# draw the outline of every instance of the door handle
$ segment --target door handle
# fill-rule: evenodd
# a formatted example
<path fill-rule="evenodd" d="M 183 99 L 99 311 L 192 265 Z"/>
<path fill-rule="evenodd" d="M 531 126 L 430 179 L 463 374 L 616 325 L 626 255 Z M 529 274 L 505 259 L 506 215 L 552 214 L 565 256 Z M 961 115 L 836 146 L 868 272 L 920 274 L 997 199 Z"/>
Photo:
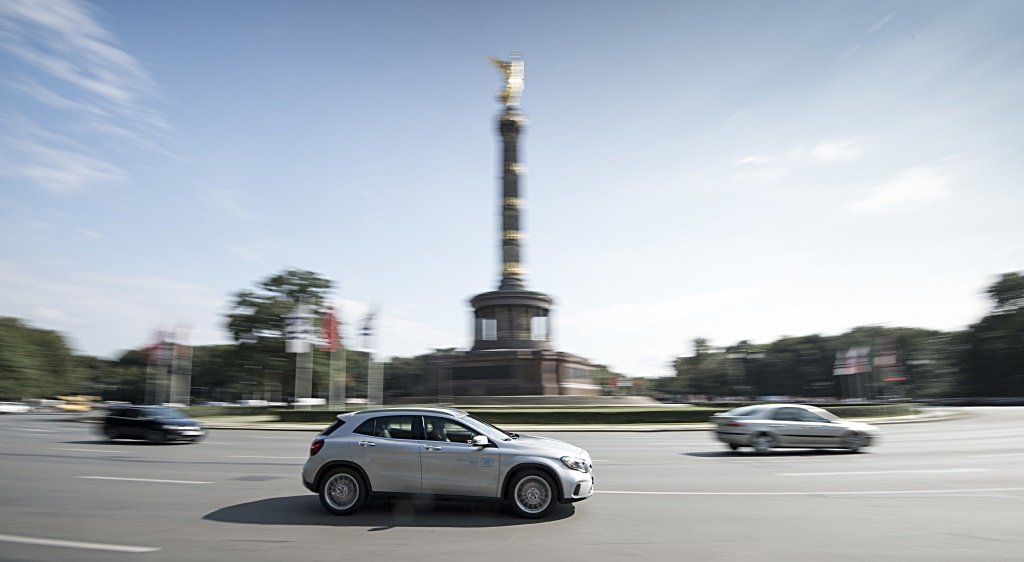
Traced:
<path fill-rule="evenodd" d="M 374 447 L 375 443 L 367 441 L 360 441 L 359 440 L 358 445 L 364 447 Z"/>
<path fill-rule="evenodd" d="M 428 451 L 441 451 L 442 449 L 441 447 L 437 446 L 426 445 L 425 448 Z"/>

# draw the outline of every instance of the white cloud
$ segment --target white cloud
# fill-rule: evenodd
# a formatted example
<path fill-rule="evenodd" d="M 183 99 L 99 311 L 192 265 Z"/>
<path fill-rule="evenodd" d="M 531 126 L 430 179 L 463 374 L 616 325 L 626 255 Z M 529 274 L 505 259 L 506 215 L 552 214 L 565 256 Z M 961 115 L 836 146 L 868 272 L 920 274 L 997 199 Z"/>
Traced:
<path fill-rule="evenodd" d="M 185 322 L 195 327 L 194 338 L 205 343 L 223 343 L 228 337 L 223 327 L 222 309 L 228 298 L 219 290 L 173 279 L 146 276 L 136 277 L 86 273 L 54 275 L 44 270 L 0 260 L 0 308 L 5 314 L 22 318 L 34 326 L 60 331 L 71 338 L 71 344 L 80 352 L 103 356 L 114 356 L 119 349 L 135 348 L 145 343 L 154 329 Z"/>
<path fill-rule="evenodd" d="M 953 194 L 952 180 L 935 169 L 927 167 L 916 167 L 901 172 L 894 180 L 870 189 L 867 195 L 849 205 L 854 212 L 869 214 L 882 214 L 903 211 L 947 199 Z"/>
<path fill-rule="evenodd" d="M 10 0 L 0 5 L 0 14 L 7 32 L 2 35 L 2 47 L 28 64 L 62 81 L 92 93 L 118 106 L 131 107 L 140 96 L 154 91 L 152 80 L 142 66 L 128 54 L 116 46 L 114 37 L 93 18 L 85 4 L 71 0 L 54 0 L 46 2 L 27 0 Z"/>
<path fill-rule="evenodd" d="M 739 287 L 682 296 L 661 301 L 618 305 L 586 310 L 557 316 L 554 333 L 556 348 L 608 365 L 611 369 L 634 376 L 656 376 L 668 374 L 668 365 L 672 358 L 678 356 L 687 344 L 687 332 L 718 329 L 707 322 L 709 318 L 732 317 L 736 310 L 743 310 L 753 302 L 762 291 L 760 287 Z M 622 342 L 642 342 L 642 344 L 622 346 Z"/>
<path fill-rule="evenodd" d="M 127 173 L 118 166 L 78 151 L 41 145 L 32 141 L 20 143 L 19 150 L 26 158 L 23 163 L 17 164 L 5 175 L 15 175 L 26 178 L 48 190 L 61 193 L 69 193 L 78 191 L 92 184 L 107 182 L 121 182 L 127 178 Z"/>
<path fill-rule="evenodd" d="M 847 162 L 860 159 L 866 151 L 865 143 L 857 140 L 837 140 L 821 143 L 811 149 L 810 154 L 813 159 L 819 162 Z"/>
<path fill-rule="evenodd" d="M 4 176 L 22 178 L 49 190 L 68 193 L 79 190 L 86 185 L 121 181 L 128 176 L 122 166 L 110 162 L 98 152 L 104 147 L 92 138 L 76 143 L 68 141 L 84 134 L 101 135 L 116 147 L 128 151 L 146 149 L 163 154 L 170 154 L 163 147 L 171 128 L 163 117 L 150 106 L 157 98 L 157 86 L 142 65 L 116 44 L 116 38 L 95 19 L 90 5 L 73 0 L 54 0 L 43 2 L 28 0 L 6 0 L 0 3 L 0 50 L 10 55 L 10 70 L 2 85 L 51 111 L 38 121 L 47 123 L 45 130 L 28 123 L 26 116 L 19 116 L 19 127 L 9 127 L 0 154 L 0 163 L 14 163 L 18 166 L 5 166 Z"/>
<path fill-rule="evenodd" d="M 773 163 L 777 160 L 775 157 L 758 154 L 738 159 L 734 164 L 741 165 L 764 165 Z"/>
<path fill-rule="evenodd" d="M 884 17 L 873 25 L 867 30 L 866 29 L 865 35 L 871 35 L 877 32 L 883 27 L 895 16 L 895 12 L 891 12 Z"/>

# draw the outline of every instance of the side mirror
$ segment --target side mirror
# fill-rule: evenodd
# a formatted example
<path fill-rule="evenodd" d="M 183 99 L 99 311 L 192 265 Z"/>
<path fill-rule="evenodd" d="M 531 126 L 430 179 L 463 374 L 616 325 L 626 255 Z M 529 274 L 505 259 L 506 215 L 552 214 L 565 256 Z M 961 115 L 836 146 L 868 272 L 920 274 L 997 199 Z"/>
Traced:
<path fill-rule="evenodd" d="M 491 446 L 491 442 L 486 436 L 482 435 L 476 435 L 470 440 L 470 444 L 474 446 L 478 446 L 483 447 Z"/>

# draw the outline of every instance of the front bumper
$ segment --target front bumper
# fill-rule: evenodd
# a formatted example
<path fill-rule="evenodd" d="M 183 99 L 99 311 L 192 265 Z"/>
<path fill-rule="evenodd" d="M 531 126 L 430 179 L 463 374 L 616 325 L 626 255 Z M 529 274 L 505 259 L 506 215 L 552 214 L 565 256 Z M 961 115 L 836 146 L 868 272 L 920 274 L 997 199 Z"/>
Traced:
<path fill-rule="evenodd" d="M 194 430 L 171 430 L 165 429 L 164 431 L 165 435 L 168 440 L 183 441 L 199 441 L 206 437 L 206 431 L 202 429 Z"/>
<path fill-rule="evenodd" d="M 588 463 L 588 473 L 583 473 L 573 470 L 560 470 L 559 475 L 564 496 L 560 499 L 561 503 L 569 503 L 581 501 L 590 497 L 595 492 L 595 479 L 592 465 Z"/>

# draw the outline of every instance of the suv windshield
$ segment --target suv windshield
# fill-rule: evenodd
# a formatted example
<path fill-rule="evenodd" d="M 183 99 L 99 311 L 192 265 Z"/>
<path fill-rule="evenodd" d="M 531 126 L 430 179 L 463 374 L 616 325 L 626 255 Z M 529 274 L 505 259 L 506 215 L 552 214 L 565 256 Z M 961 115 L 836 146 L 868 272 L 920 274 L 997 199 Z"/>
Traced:
<path fill-rule="evenodd" d="M 188 417 L 173 408 L 161 407 L 157 407 L 155 408 L 148 408 L 144 411 L 155 419 L 184 419 Z"/>
<path fill-rule="evenodd" d="M 473 420 L 490 428 L 495 430 L 503 435 L 507 438 L 515 438 L 519 435 L 507 432 L 501 429 L 496 426 L 485 421 L 479 418 L 477 418 L 471 415 L 466 415 L 465 418 Z"/>

